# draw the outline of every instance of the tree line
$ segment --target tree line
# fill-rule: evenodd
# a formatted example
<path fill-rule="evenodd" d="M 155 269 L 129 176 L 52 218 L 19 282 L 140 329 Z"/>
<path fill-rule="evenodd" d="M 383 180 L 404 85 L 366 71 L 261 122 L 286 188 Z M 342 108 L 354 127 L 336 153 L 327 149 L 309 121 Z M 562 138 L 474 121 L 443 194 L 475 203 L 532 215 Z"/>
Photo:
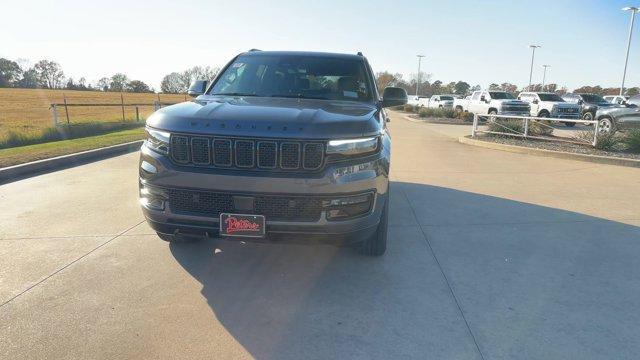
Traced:
<path fill-rule="evenodd" d="M 431 81 L 432 75 L 427 73 L 411 74 L 408 80 L 404 79 L 403 75 L 399 73 L 391 73 L 386 71 L 376 73 L 376 83 L 380 91 L 388 86 L 393 86 L 402 88 L 406 90 L 408 94 L 416 94 L 427 96 L 446 94 L 452 94 L 465 96 L 482 89 L 480 85 L 471 85 L 464 81 L 450 82 L 446 84 L 439 80 Z M 560 87 L 554 83 L 542 85 L 543 84 L 533 84 L 529 87 L 520 88 L 516 85 L 507 82 L 505 83 L 491 83 L 488 90 L 496 90 L 509 92 L 515 95 L 522 91 L 553 92 L 562 95 L 571 92 L 565 87 Z M 600 86 L 582 86 L 573 90 L 576 93 L 592 93 L 600 95 L 618 95 L 620 88 L 604 88 Z M 629 96 L 640 94 L 640 87 L 626 88 L 625 94 Z M 417 90 L 418 82 L 418 77 L 420 80 L 419 87 Z"/>
<path fill-rule="evenodd" d="M 155 89 L 141 80 L 131 79 L 124 73 L 117 73 L 109 77 L 103 77 L 92 83 L 87 82 L 85 76 L 78 79 L 66 77 L 61 65 L 57 62 L 45 59 L 38 61 L 33 66 L 27 67 L 7 58 L 0 58 L 0 88 L 37 88 L 73 90 L 148 93 L 155 92 Z M 164 93 L 186 93 L 191 82 L 197 79 L 213 79 L 220 69 L 207 66 L 195 66 L 180 72 L 172 72 L 163 78 L 160 91 Z"/>
<path fill-rule="evenodd" d="M 74 90 L 105 91 L 143 93 L 156 91 L 142 80 L 130 79 L 125 73 L 117 73 L 109 77 L 103 77 L 93 83 L 88 83 L 84 77 L 76 79 L 66 77 L 60 64 L 54 61 L 44 59 L 37 62 L 32 66 L 23 68 L 18 62 L 4 58 L 0 58 L 0 87 L 61 89 Z M 422 72 L 418 74 L 411 74 L 408 80 L 404 79 L 403 74 L 384 71 L 376 73 L 376 81 L 379 89 L 383 89 L 388 86 L 400 87 L 406 90 L 408 94 L 418 94 L 428 96 L 442 94 L 453 94 L 464 96 L 481 89 L 480 85 L 472 85 L 463 81 L 445 83 L 439 80 L 431 81 L 432 75 Z M 202 66 L 195 66 L 182 71 L 169 73 L 163 77 L 160 86 L 161 93 L 186 93 L 190 85 L 194 80 L 203 79 L 212 80 L 220 70 L 218 67 Z M 488 90 L 501 90 L 516 94 L 521 90 L 554 92 L 562 95 L 570 91 L 565 87 L 560 87 L 556 84 L 535 84 L 528 88 L 519 89 L 516 85 L 509 83 L 492 83 Z M 619 94 L 619 88 L 605 88 L 597 86 L 582 86 L 572 91 L 580 93 L 593 93 L 601 95 L 615 95 Z M 640 87 L 633 87 L 626 90 L 626 95 L 632 96 L 640 93 Z M 420 79 L 419 89 L 415 89 Z"/>

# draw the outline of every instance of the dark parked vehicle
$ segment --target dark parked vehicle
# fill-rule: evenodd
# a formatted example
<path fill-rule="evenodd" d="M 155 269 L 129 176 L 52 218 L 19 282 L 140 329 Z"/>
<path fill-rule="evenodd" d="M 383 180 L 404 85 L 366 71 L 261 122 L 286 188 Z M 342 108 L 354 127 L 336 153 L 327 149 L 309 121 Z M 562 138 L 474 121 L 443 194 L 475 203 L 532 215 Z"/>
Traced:
<path fill-rule="evenodd" d="M 190 90 L 190 95 L 199 96 L 195 100 L 164 108 L 154 113 L 147 121 L 147 139 L 141 150 L 140 165 L 140 199 L 144 215 L 152 228 L 166 241 L 182 241 L 218 233 L 226 237 L 275 239 L 277 234 L 288 234 L 287 239 L 305 242 L 313 236 L 327 242 L 360 243 L 363 253 L 376 256 L 385 253 L 389 210 L 389 175 L 391 142 L 386 126 L 387 118 L 382 108 L 406 104 L 408 96 L 403 89 L 387 87 L 381 99 L 377 91 L 373 72 L 364 56 L 326 53 L 250 51 L 239 55 L 227 64 L 210 85 L 203 81 L 196 82 Z"/>
<path fill-rule="evenodd" d="M 627 100 L 622 106 L 603 108 L 599 110 L 596 115 L 596 119 L 598 120 L 599 130 L 603 132 L 609 132 L 617 130 L 622 130 L 630 128 L 640 128 L 640 95 L 635 95 Z"/>
<path fill-rule="evenodd" d="M 580 104 L 582 108 L 581 112 L 583 120 L 591 120 L 595 119 L 598 109 L 607 108 L 615 106 L 615 105 L 607 101 L 601 96 L 596 94 L 578 93 L 570 93 L 565 95 L 561 97 L 567 102 Z"/>

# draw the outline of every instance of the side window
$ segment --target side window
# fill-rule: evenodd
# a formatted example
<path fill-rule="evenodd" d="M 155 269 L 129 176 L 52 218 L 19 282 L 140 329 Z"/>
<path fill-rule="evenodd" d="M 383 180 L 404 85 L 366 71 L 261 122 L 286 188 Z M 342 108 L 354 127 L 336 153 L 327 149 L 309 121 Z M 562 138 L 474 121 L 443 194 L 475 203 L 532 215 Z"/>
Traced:
<path fill-rule="evenodd" d="M 481 96 L 481 97 L 484 96 L 485 98 L 485 100 L 490 100 L 491 98 L 490 94 L 487 92 L 483 92 Z"/>
<path fill-rule="evenodd" d="M 471 98 L 471 100 L 479 100 L 480 96 L 480 92 L 474 92 Z"/>

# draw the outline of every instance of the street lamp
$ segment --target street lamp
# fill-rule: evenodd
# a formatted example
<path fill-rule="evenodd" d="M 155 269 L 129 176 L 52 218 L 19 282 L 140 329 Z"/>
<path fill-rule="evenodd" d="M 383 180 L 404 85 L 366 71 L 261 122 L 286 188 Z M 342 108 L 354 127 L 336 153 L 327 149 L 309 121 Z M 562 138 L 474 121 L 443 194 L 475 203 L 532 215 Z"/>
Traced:
<path fill-rule="evenodd" d="M 418 59 L 418 72 L 417 76 L 416 93 L 416 97 L 420 96 L 419 95 L 418 91 L 419 91 L 420 80 L 421 72 L 421 59 L 425 57 L 425 55 L 419 55 L 421 54 L 417 55 Z"/>
<path fill-rule="evenodd" d="M 551 67 L 551 65 L 542 65 L 542 66 L 544 69 L 543 73 L 542 86 L 542 91 L 544 91 L 546 76 L 547 68 Z"/>
<path fill-rule="evenodd" d="M 535 52 L 536 48 L 540 48 L 542 46 L 538 45 L 532 45 L 534 44 L 528 46 L 532 49 L 532 56 L 531 60 L 530 73 L 528 90 L 531 91 L 531 87 L 532 77 L 533 68 Z"/>
<path fill-rule="evenodd" d="M 628 62 L 630 48 L 635 17 L 635 15 L 640 9 L 637 7 L 626 7 L 621 9 L 624 11 L 631 11 L 631 22 L 629 31 L 627 48 L 622 80 L 622 82 L 619 95 L 622 96 L 624 91 L 624 87 L 626 75 L 627 66 Z"/>

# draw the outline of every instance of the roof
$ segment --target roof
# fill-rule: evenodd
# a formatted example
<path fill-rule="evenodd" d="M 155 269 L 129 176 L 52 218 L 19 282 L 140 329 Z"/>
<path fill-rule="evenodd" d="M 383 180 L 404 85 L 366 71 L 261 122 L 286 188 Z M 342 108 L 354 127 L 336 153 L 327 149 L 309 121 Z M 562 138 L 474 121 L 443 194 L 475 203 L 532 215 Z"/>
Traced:
<path fill-rule="evenodd" d="M 253 51 L 245 52 L 240 55 L 245 56 L 306 56 L 317 57 L 338 58 L 345 59 L 362 60 L 363 56 L 355 54 L 334 53 L 324 52 L 295 51 L 259 51 L 255 50 Z"/>

